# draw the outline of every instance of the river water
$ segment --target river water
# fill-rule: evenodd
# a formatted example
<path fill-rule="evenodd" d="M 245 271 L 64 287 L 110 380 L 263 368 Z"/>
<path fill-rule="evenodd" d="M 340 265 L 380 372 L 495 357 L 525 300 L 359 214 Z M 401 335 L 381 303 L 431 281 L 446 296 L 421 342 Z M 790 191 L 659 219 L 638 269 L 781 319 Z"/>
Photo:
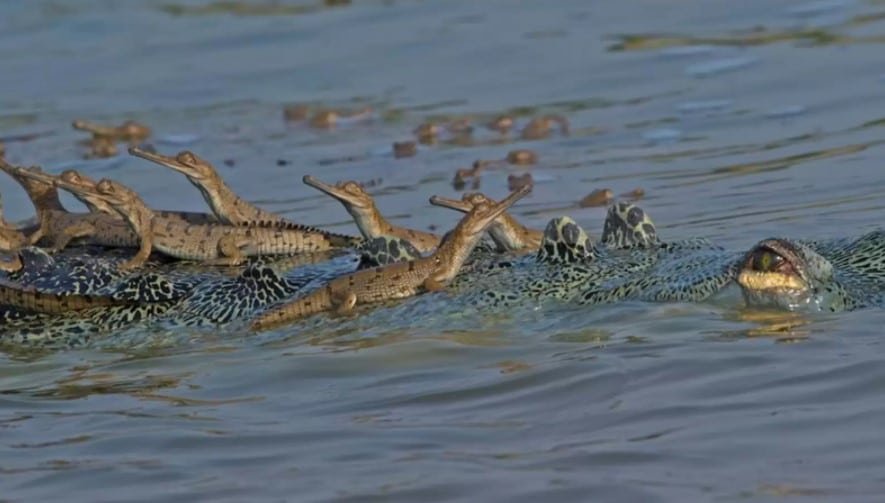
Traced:
<path fill-rule="evenodd" d="M 576 204 L 590 191 L 608 187 L 617 195 L 641 186 L 641 201 L 667 240 L 701 235 L 738 250 L 770 236 L 814 238 L 858 235 L 879 226 L 885 206 L 882 160 L 885 137 L 885 2 L 867 1 L 684 0 L 615 2 L 437 1 L 358 1 L 335 7 L 310 2 L 34 1 L 0 3 L 0 133 L 9 161 L 55 169 L 72 166 L 133 185 L 153 207 L 205 211 L 199 193 L 180 176 L 129 156 L 85 162 L 70 122 L 79 117 L 113 124 L 135 118 L 154 127 L 153 144 L 164 153 L 190 148 L 212 161 L 240 195 L 296 220 L 348 233 L 356 230 L 339 204 L 300 184 L 303 175 L 371 182 L 381 210 L 401 225 L 446 230 L 459 217 L 425 202 L 430 194 L 457 195 L 450 182 L 456 169 L 524 147 L 538 152 L 538 165 L 487 170 L 480 189 L 497 198 L 507 193 L 507 175 L 532 172 L 536 190 L 512 211 L 524 223 L 540 228 L 552 217 L 568 213 L 598 237 L 606 209 Z M 885 314 L 878 310 L 815 316 L 749 310 L 733 300 L 702 304 L 639 304 L 502 313 L 469 327 L 413 324 L 316 329 L 292 326 L 256 337 L 241 333 L 188 334 L 181 344 L 39 353 L 12 350 L 0 356 L 0 501 L 602 501 L 877 501 L 885 489 L 883 325 Z M 414 158 L 394 159 L 389 150 L 423 121 L 473 117 L 476 124 L 508 112 L 522 125 L 536 115 L 561 114 L 570 119 L 571 133 L 527 142 L 477 128 L 472 142 L 422 145 Z M 347 121 L 330 131 L 282 121 L 282 108 L 293 103 L 374 111 L 371 120 Z M 0 186 L 8 219 L 28 219 L 34 211 L 14 182 L 3 177 Z"/>

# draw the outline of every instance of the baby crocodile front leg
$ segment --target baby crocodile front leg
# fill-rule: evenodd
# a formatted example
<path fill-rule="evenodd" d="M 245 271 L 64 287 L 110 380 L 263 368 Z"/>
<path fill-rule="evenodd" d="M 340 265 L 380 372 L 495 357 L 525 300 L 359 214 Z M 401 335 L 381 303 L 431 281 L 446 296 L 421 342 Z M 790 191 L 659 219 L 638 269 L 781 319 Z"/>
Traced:
<path fill-rule="evenodd" d="M 441 289 L 453 279 L 489 224 L 509 207 L 529 192 L 529 187 L 524 187 L 512 193 L 499 203 L 476 205 L 446 237 L 434 253 L 428 257 L 355 272 L 335 279 L 322 288 L 294 301 L 269 310 L 254 320 L 251 325 L 252 330 L 264 330 L 317 313 L 329 311 L 348 312 L 358 303 L 371 303 L 409 297 L 425 291 L 433 291 Z"/>
<path fill-rule="evenodd" d="M 167 219 L 153 212 L 134 191 L 112 180 L 104 179 L 94 186 L 71 186 L 69 190 L 93 193 L 101 197 L 128 222 L 138 237 L 140 244 L 139 253 L 122 267 L 133 268 L 143 264 L 153 249 L 173 257 L 190 260 L 196 260 L 225 265 L 238 265 L 246 256 L 275 255 L 323 251 L 338 247 L 351 247 L 359 244 L 360 239 L 329 233 L 313 228 L 284 223 L 278 224 L 269 223 L 259 226 L 247 226 L 186 224 L 180 221 Z"/>

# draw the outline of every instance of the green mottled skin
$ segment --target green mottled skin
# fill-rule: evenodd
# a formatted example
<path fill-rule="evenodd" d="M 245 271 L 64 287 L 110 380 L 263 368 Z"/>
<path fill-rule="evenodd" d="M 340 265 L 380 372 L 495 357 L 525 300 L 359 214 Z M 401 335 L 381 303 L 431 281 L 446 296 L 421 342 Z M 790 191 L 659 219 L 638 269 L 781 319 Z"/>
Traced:
<path fill-rule="evenodd" d="M 749 304 L 783 308 L 794 310 L 829 311 L 833 312 L 846 311 L 869 307 L 885 307 L 885 231 L 877 230 L 852 239 L 838 239 L 823 241 L 803 241 L 784 239 L 764 240 L 748 252 L 747 256 L 771 241 L 794 249 L 797 256 L 794 268 L 803 272 L 808 281 L 808 289 L 803 292 L 780 292 L 775 295 L 744 289 L 744 295 Z"/>
<path fill-rule="evenodd" d="M 26 279 L 46 291 L 112 295 L 127 302 L 121 305 L 90 309 L 58 315 L 17 311 L 0 306 L 0 341 L 36 347 L 75 347 L 87 345 L 98 337 L 135 326 L 220 326 L 247 318 L 260 309 L 293 296 L 302 288 L 310 288 L 354 267 L 354 260 L 349 256 L 324 262 L 321 266 L 300 268 L 285 276 L 276 272 L 274 265 L 258 260 L 234 276 L 223 275 L 206 268 L 196 271 L 177 267 L 159 272 L 118 273 L 113 261 L 91 260 L 80 257 L 40 260 L 40 253 L 35 257 L 18 277 Z"/>
<path fill-rule="evenodd" d="M 654 225 L 643 210 L 631 205 L 619 204 L 610 209 L 600 242 L 596 244 L 571 218 L 555 218 L 547 227 L 538 254 L 533 256 L 499 255 L 489 247 L 476 249 L 440 300 L 489 310 L 527 303 L 532 304 L 552 300 L 591 305 L 630 300 L 653 301 L 703 301 L 734 281 L 748 254 L 741 252 L 728 252 L 702 239 L 660 243 Z M 123 277 L 112 267 L 100 268 L 74 280 L 59 274 L 58 265 L 42 264 L 39 258 L 31 258 L 21 272 L 10 275 L 49 290 L 105 292 L 114 284 L 114 292 L 129 291 L 132 304 L 97 308 L 68 315 L 51 315 L 14 311 L 0 306 L 0 341 L 35 346 L 66 347 L 83 345 L 104 334 L 140 324 L 146 326 L 219 326 L 246 320 L 265 307 L 325 284 L 331 278 L 355 268 L 352 255 L 303 268 L 282 276 L 269 265 L 254 263 L 236 276 L 190 273 L 174 277 L 180 295 L 145 297 L 145 290 L 120 288 L 121 281 L 135 281 L 132 276 Z M 833 311 L 885 305 L 885 231 L 874 231 L 858 238 L 821 241 L 782 241 L 793 245 L 812 284 L 804 306 Z M 396 261 L 418 252 L 386 238 L 362 247 L 363 262 Z M 794 309 L 797 304 L 744 291 L 750 304 L 771 304 Z M 64 267 L 77 267 L 77 257 L 62 260 Z M 149 284 L 157 284 L 150 270 L 141 279 Z"/>

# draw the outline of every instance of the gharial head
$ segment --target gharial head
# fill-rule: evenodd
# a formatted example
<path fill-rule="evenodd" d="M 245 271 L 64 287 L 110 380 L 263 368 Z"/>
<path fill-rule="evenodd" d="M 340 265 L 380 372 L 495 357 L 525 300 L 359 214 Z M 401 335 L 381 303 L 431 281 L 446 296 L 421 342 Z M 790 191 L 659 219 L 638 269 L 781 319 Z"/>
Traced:
<path fill-rule="evenodd" d="M 64 171 L 56 177 L 55 183 L 57 187 L 64 189 L 70 192 L 93 212 L 100 212 L 108 214 L 115 214 L 113 209 L 101 197 L 96 194 L 95 189 L 96 182 L 88 176 L 84 175 L 73 169 L 69 169 Z M 74 189 L 82 188 L 87 190 L 74 190 Z"/>
<path fill-rule="evenodd" d="M 526 195 L 531 191 L 531 186 L 524 186 L 510 193 L 508 196 L 497 203 L 491 200 L 487 200 L 474 205 L 456 226 L 443 240 L 444 243 L 449 238 L 457 239 L 462 238 L 473 240 L 477 240 L 485 231 L 489 225 L 515 203 Z M 431 203 L 437 198 L 432 196 Z"/>
<path fill-rule="evenodd" d="M 117 208 L 131 204 L 134 200 L 140 200 L 139 196 L 132 190 L 115 181 L 105 178 L 99 181 L 95 186 L 96 192 L 101 195 L 108 203 Z"/>
<path fill-rule="evenodd" d="M 754 246 L 742 259 L 737 279 L 748 304 L 756 306 L 773 306 L 791 310 L 840 311 L 850 307 L 848 298 L 842 286 L 836 281 L 832 264 L 825 258 L 804 244 L 784 239 L 767 239 Z"/>
<path fill-rule="evenodd" d="M 659 243 L 654 223 L 643 209 L 633 204 L 619 201 L 608 209 L 601 241 L 611 248 L 646 248 L 651 247 Z"/>
<path fill-rule="evenodd" d="M 365 191 L 361 185 L 354 181 L 346 181 L 340 182 L 335 185 L 327 184 L 314 177 L 306 174 L 303 178 L 303 182 L 307 185 L 317 189 L 326 194 L 338 200 L 355 216 L 354 212 L 358 213 L 374 211 L 375 205 L 373 198 Z"/>
<path fill-rule="evenodd" d="M 58 193 L 54 183 L 54 177 L 43 172 L 41 168 L 36 166 L 26 167 L 12 166 L 0 157 L 0 169 L 8 174 L 22 186 L 35 206 L 39 211 L 44 209 L 65 210 L 58 198 Z"/>
<path fill-rule="evenodd" d="M 136 147 L 130 147 L 128 151 L 130 154 L 169 168 L 184 175 L 193 183 L 198 186 L 205 183 L 214 181 L 218 179 L 218 175 L 215 169 L 211 164 L 190 151 L 185 150 L 180 152 L 174 157 L 167 156 Z"/>

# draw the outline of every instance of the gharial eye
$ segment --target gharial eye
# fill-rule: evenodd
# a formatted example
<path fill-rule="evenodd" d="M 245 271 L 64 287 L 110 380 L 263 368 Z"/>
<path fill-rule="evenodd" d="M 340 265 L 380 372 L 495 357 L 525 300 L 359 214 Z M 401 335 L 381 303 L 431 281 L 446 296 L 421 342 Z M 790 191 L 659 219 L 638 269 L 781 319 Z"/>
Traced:
<path fill-rule="evenodd" d="M 752 256 L 752 263 L 751 268 L 756 271 L 763 272 L 774 272 L 785 262 L 784 258 L 771 250 L 763 248 L 755 251 Z"/>
<path fill-rule="evenodd" d="M 361 188 L 357 183 L 353 182 L 347 182 L 344 186 L 344 190 L 352 194 L 358 194 L 362 193 L 362 189 Z"/>

